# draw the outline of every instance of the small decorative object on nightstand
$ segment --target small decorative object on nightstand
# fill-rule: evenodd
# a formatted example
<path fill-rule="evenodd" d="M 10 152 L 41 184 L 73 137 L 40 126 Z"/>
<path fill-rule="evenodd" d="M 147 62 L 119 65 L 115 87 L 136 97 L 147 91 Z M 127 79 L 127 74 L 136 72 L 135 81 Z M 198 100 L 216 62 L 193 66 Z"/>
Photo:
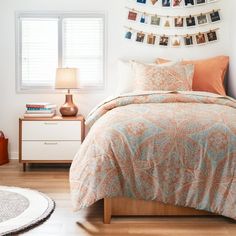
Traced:
<path fill-rule="evenodd" d="M 73 102 L 73 95 L 69 93 L 71 89 L 78 89 L 79 87 L 79 76 L 78 69 L 74 68 L 58 68 L 56 73 L 56 77 L 55 88 L 58 89 L 66 89 L 68 90 L 68 94 L 66 94 L 66 97 L 65 104 L 61 106 L 60 111 L 61 115 L 65 117 L 72 116 L 76 116 L 78 112 L 78 108 L 77 107 Z"/>
<path fill-rule="evenodd" d="M 19 162 L 23 164 L 23 168 L 25 172 L 27 162 L 28 163 L 71 163 L 81 144 L 84 139 L 85 135 L 84 117 L 80 115 L 80 116 L 66 118 L 57 116 L 52 118 L 19 118 Z"/>

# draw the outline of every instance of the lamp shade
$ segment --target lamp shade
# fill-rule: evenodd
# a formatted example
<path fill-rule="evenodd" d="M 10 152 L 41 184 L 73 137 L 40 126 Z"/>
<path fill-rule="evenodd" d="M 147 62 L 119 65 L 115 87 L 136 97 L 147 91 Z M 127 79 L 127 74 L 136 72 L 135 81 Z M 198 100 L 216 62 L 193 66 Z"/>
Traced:
<path fill-rule="evenodd" d="M 57 89 L 78 89 L 79 87 L 79 73 L 78 69 L 74 68 L 58 68 L 56 72 L 56 76 L 55 87 Z"/>

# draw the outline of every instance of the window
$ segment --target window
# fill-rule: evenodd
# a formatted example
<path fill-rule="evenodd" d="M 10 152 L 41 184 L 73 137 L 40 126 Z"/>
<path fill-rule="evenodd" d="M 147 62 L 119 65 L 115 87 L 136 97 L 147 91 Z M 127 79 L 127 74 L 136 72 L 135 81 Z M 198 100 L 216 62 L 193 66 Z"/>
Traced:
<path fill-rule="evenodd" d="M 99 88 L 104 88 L 104 53 L 104 14 L 49 14 L 19 13 L 17 16 L 17 87 L 18 91 L 39 91 L 44 92 L 53 90 L 56 68 L 59 67 L 75 67 L 79 69 L 80 73 L 80 89 Z"/>

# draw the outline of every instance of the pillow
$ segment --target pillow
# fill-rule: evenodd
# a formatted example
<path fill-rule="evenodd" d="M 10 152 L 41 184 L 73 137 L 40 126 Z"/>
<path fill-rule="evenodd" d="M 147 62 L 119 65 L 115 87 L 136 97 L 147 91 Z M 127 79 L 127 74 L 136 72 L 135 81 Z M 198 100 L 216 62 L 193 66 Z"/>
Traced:
<path fill-rule="evenodd" d="M 126 61 L 124 60 L 118 60 L 118 86 L 115 94 L 118 95 L 120 94 L 132 92 L 134 87 L 134 80 L 135 74 L 134 76 L 133 66 L 132 62 L 135 62 L 131 60 Z M 177 63 L 178 62 L 172 61 L 174 62 L 165 63 L 165 66 L 173 65 Z M 145 64 L 147 65 L 153 65 L 153 64 Z M 142 63 L 144 64 L 146 63 Z"/>
<path fill-rule="evenodd" d="M 134 62 L 133 63 L 133 68 L 135 75 L 135 79 L 134 90 L 139 91 L 154 91 L 158 90 L 167 91 L 187 91 L 192 90 L 192 83 L 194 71 L 194 65 L 182 65 L 182 63 L 179 63 L 172 65 L 165 66 L 161 65 L 150 64 L 150 65 Z"/>
<path fill-rule="evenodd" d="M 119 94 L 127 93 L 132 91 L 133 90 L 134 78 L 134 74 L 132 69 L 132 65 L 130 62 L 130 61 L 119 60 L 118 63 L 118 87 L 116 93 Z"/>
<path fill-rule="evenodd" d="M 193 91 L 204 91 L 219 94 L 225 96 L 226 92 L 224 86 L 225 77 L 226 73 L 229 63 L 229 57 L 227 56 L 219 56 L 217 57 L 203 60 L 189 61 L 183 61 L 184 64 L 190 64 L 188 63 L 194 64 L 195 68 L 195 71 L 193 81 Z M 161 64 L 164 63 L 169 62 L 169 60 L 158 58 L 156 61 L 157 64 Z"/>

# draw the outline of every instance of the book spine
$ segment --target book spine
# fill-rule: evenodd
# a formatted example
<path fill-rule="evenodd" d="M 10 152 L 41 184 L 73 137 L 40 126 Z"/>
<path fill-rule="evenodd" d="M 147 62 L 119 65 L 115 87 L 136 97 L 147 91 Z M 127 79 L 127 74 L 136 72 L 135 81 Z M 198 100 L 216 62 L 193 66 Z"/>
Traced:
<path fill-rule="evenodd" d="M 27 107 L 27 110 L 34 111 L 50 111 L 54 109 L 52 108 L 37 108 Z"/>
<path fill-rule="evenodd" d="M 34 105 L 26 104 L 26 108 L 29 109 L 51 109 L 56 108 L 56 105 Z"/>
<path fill-rule="evenodd" d="M 45 106 L 43 105 L 34 105 L 26 104 L 26 108 L 45 108 Z"/>

